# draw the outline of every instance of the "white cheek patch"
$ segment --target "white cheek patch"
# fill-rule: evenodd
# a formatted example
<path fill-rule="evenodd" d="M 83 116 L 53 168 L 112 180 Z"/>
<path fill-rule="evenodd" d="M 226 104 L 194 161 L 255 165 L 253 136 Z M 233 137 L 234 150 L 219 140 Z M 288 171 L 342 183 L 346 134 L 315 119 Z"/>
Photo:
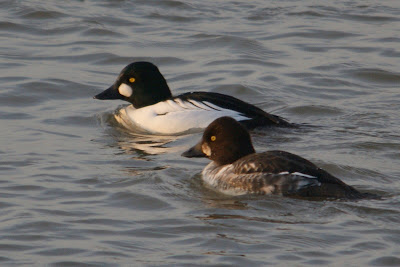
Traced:
<path fill-rule="evenodd" d="M 211 156 L 211 150 L 209 146 L 205 143 L 203 144 L 202 145 L 202 152 L 209 157 Z"/>
<path fill-rule="evenodd" d="M 131 96 L 133 92 L 132 88 L 128 85 L 124 83 L 123 83 L 119 86 L 118 90 L 120 94 L 126 97 L 131 97 Z"/>

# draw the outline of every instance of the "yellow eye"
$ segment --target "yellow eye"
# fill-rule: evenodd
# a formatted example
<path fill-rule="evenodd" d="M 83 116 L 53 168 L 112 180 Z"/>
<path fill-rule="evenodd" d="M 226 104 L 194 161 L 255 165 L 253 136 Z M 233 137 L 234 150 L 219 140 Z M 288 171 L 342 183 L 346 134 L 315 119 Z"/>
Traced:
<path fill-rule="evenodd" d="M 216 136 L 211 136 L 210 140 L 213 141 L 217 140 L 216 139 Z"/>
<path fill-rule="evenodd" d="M 135 77 L 134 79 L 133 77 L 129 79 L 130 84 L 131 83 L 135 82 Z"/>

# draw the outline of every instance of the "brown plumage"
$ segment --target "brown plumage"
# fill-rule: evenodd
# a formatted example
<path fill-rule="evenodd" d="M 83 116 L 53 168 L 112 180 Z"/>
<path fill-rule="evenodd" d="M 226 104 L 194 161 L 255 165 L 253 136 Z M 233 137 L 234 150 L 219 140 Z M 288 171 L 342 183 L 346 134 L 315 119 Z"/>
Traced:
<path fill-rule="evenodd" d="M 249 133 L 241 124 L 229 117 L 223 117 L 215 120 L 207 127 L 200 142 L 181 155 L 188 157 L 207 157 L 213 161 L 202 172 L 204 181 L 216 189 L 225 193 L 234 195 L 245 194 L 281 194 L 287 196 L 323 198 L 338 198 L 357 199 L 377 196 L 366 193 L 362 193 L 304 158 L 285 151 L 269 151 L 261 153 L 256 153 L 253 147 Z"/>

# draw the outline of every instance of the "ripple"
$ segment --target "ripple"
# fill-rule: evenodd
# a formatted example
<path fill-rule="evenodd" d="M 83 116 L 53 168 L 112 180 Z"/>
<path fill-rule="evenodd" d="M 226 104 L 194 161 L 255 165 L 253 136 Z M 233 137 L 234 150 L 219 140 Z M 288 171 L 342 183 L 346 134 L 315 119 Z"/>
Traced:
<path fill-rule="evenodd" d="M 98 219 L 93 219 L 75 220 L 71 221 L 71 223 L 87 224 L 91 225 L 92 224 L 96 225 L 100 225 L 116 227 L 118 228 L 122 226 L 122 227 L 130 225 L 131 223 L 127 221 L 114 219 L 104 219 L 96 218 Z"/>
<path fill-rule="evenodd" d="M 352 246 L 352 248 L 359 249 L 364 251 L 367 250 L 371 250 L 375 251 L 382 250 L 386 249 L 387 247 L 384 243 L 375 241 L 376 242 L 372 241 L 373 242 L 364 242 L 358 243 Z"/>
<path fill-rule="evenodd" d="M 29 24 L 28 25 L 20 23 L 8 22 L 0 21 L 0 30 L 9 32 L 14 34 L 19 33 L 27 34 L 31 36 L 50 36 L 48 35 L 55 36 L 64 35 L 68 33 L 74 33 L 80 31 L 85 28 L 77 24 L 73 24 L 69 25 L 67 24 L 60 26 L 52 28 L 43 28 L 39 25 Z M 46 39 L 44 42 L 49 43 Z"/>
<path fill-rule="evenodd" d="M 399 51 L 395 49 L 386 49 L 380 53 L 382 54 L 380 55 L 387 57 L 393 58 L 393 57 L 397 58 L 400 57 L 400 51 Z M 394 42 L 399 43 L 400 42 L 400 38 L 398 38 L 394 40 Z M 381 41 L 380 39 L 379 42 Z"/>
<path fill-rule="evenodd" d="M 347 74 L 351 74 L 355 78 L 370 82 L 385 83 L 387 83 L 392 84 L 390 83 L 396 84 L 400 83 L 400 73 L 393 72 L 381 69 L 373 68 L 370 69 L 366 68 L 362 68 L 356 70 L 346 71 Z"/>
<path fill-rule="evenodd" d="M 235 51 L 239 51 L 249 56 L 257 58 L 256 60 L 260 60 L 258 58 L 273 57 L 271 56 L 277 57 L 282 54 L 278 51 L 273 51 L 264 46 L 261 42 L 253 39 L 240 37 L 232 35 L 219 35 L 215 36 L 210 36 L 207 38 L 201 38 L 200 40 L 196 40 L 192 45 L 199 48 L 221 47 L 227 47 Z"/>
<path fill-rule="evenodd" d="M 4 209 L 15 206 L 17 205 L 11 203 L 5 202 L 0 202 L 0 209 Z"/>
<path fill-rule="evenodd" d="M 200 20 L 200 18 L 198 18 L 190 16 L 176 15 L 166 14 L 162 14 L 158 12 L 153 12 L 146 17 L 149 19 L 153 19 L 171 22 L 178 23 L 189 23 L 194 22 Z"/>
<path fill-rule="evenodd" d="M 54 249 L 48 249 L 37 251 L 36 250 L 35 254 L 47 256 L 69 256 L 86 252 L 86 250 L 73 248 L 58 248 Z"/>
<path fill-rule="evenodd" d="M 31 250 L 35 248 L 34 246 L 21 245 L 11 244 L 1 244 L 0 242 L 0 250 L 12 252 L 10 251 L 24 251 Z"/>
<path fill-rule="evenodd" d="M 106 29 L 90 29 L 85 31 L 84 31 L 80 34 L 83 36 L 98 36 L 103 37 L 107 36 L 109 37 L 118 38 L 125 37 L 125 35 L 121 33 Z"/>
<path fill-rule="evenodd" d="M 308 11 L 292 12 L 286 13 L 290 16 L 299 16 L 314 17 L 321 18 L 319 17 L 324 17 L 327 15 L 323 13 L 311 10 L 306 10 Z"/>
<path fill-rule="evenodd" d="M 148 61 L 153 63 L 159 66 L 160 65 L 183 65 L 188 63 L 189 61 L 186 60 L 181 58 L 164 56 L 166 57 L 150 57 L 152 56 L 146 57 L 123 57 L 115 55 L 111 55 L 103 59 L 98 59 L 102 57 L 97 58 L 96 64 L 105 65 L 117 65 L 125 66 L 130 63 L 136 61 Z"/>
<path fill-rule="evenodd" d="M 307 38 L 318 39 L 329 39 L 348 38 L 353 37 L 360 36 L 360 34 L 341 31 L 312 30 L 300 32 L 298 30 L 296 31 L 286 33 L 273 35 L 263 38 L 264 40 L 268 40 L 283 39 L 295 37 Z"/>
<path fill-rule="evenodd" d="M 24 9 L 24 10 L 17 13 L 15 14 L 21 18 L 26 19 L 46 20 L 49 19 L 58 19 L 68 16 L 65 14 L 60 12 L 47 10 L 34 10 Z"/>
<path fill-rule="evenodd" d="M 43 120 L 41 121 L 45 124 L 54 125 L 71 125 L 83 127 L 92 127 L 96 124 L 92 116 L 64 116 L 66 117 L 62 117 L 55 119 L 48 119 Z"/>
<path fill-rule="evenodd" d="M 78 261 L 57 261 L 49 264 L 51 265 L 49 266 L 60 267 L 81 267 L 79 266 L 86 267 L 98 267 L 102 265 L 102 263 L 93 263 Z M 110 262 L 110 266 L 114 266 L 111 264 Z"/>
<path fill-rule="evenodd" d="M 136 210 L 148 210 L 146 211 L 155 210 L 164 210 L 172 208 L 169 204 L 159 199 L 152 196 L 141 194 L 130 192 L 119 192 L 112 195 L 109 199 L 107 205 L 110 206 L 122 208 L 126 208 Z"/>
<path fill-rule="evenodd" d="M 0 111 L 0 119 L 7 120 L 23 120 L 32 119 L 35 117 L 30 114 L 23 113 L 5 112 Z"/>
<path fill-rule="evenodd" d="M 127 19 L 120 17 L 102 15 L 98 20 L 101 21 L 102 24 L 106 24 L 106 25 L 119 27 L 124 26 L 141 26 L 142 24 L 136 21 L 130 20 L 132 19 L 126 18 Z"/>
<path fill-rule="evenodd" d="M 380 257 L 369 262 L 373 266 L 399 266 L 400 264 L 400 259 L 399 257 L 391 256 L 382 256 L 384 257 Z"/>
<path fill-rule="evenodd" d="M 183 2 L 185 1 L 170 0 L 166 0 L 161 2 L 160 2 L 158 6 L 166 8 L 168 8 L 180 10 L 191 10 L 193 9 L 191 4 L 187 3 Z M 153 4 L 145 0 L 140 0 L 137 2 L 144 5 L 148 5 L 153 7 Z"/>
<path fill-rule="evenodd" d="M 252 14 L 246 18 L 252 21 L 261 21 L 270 20 L 282 15 L 291 9 L 287 7 L 267 7 L 269 8 L 255 9 L 256 10 L 250 13 Z"/>
<path fill-rule="evenodd" d="M 224 60 L 215 60 L 207 63 L 206 66 L 211 65 L 209 66 L 229 65 L 234 65 L 232 66 L 241 65 L 249 65 L 253 66 L 256 65 L 268 67 L 273 67 L 277 68 L 281 67 L 285 67 L 285 65 L 277 63 L 265 61 L 254 59 L 228 59 Z"/>
<path fill-rule="evenodd" d="M 388 15 L 383 16 L 377 15 L 373 15 L 355 14 L 345 14 L 344 13 L 343 18 L 350 20 L 368 22 L 381 22 L 379 23 L 386 22 L 395 22 L 400 20 L 398 17 L 396 17 Z"/>
<path fill-rule="evenodd" d="M 5 239 L 17 241 L 22 241 L 26 242 L 33 241 L 47 240 L 47 237 L 39 234 L 20 234 L 16 235 L 15 234 L 11 235 L 6 235 L 2 237 Z"/>
<path fill-rule="evenodd" d="M 33 106 L 37 105 L 46 101 L 57 99 L 72 99 L 81 98 L 82 94 L 81 92 L 83 87 L 89 88 L 85 85 L 76 83 L 72 81 L 68 81 L 59 79 L 47 79 L 49 80 L 24 82 L 20 83 L 16 87 L 12 92 L 8 91 L 6 92 L 0 93 L 0 103 L 1 103 L 7 106 L 11 106 L 15 107 L 22 106 Z M 88 96 L 90 95 L 90 92 L 87 92 Z M 19 113 L 13 113 L 14 116 Z M 29 117 L 33 116 L 28 114 L 28 118 Z M 25 118 L 23 117 L 20 119 L 26 119 L 26 115 Z"/>
<path fill-rule="evenodd" d="M 30 28 L 27 28 L 29 27 L 23 25 L 11 22 L 5 21 L 0 21 L 0 30 L 5 31 L 15 32 L 16 31 L 25 31 Z"/>
<path fill-rule="evenodd" d="M 293 112 L 291 113 L 302 115 L 300 116 L 305 116 L 309 117 L 310 116 L 337 116 L 344 113 L 339 109 L 334 107 L 321 106 L 317 106 L 314 105 L 310 106 L 303 106 L 293 107 L 288 109 L 288 112 Z"/>

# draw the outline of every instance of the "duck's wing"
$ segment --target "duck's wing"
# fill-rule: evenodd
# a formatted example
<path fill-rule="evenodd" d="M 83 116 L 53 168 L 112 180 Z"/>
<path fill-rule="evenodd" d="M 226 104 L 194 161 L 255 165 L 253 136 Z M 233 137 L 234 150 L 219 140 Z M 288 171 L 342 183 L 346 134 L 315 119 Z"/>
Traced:
<path fill-rule="evenodd" d="M 292 173 L 297 172 L 317 177 L 318 175 L 318 171 L 321 169 L 311 162 L 301 157 L 291 153 L 283 151 L 268 151 L 267 152 L 251 154 L 240 159 L 233 163 L 236 173 L 257 173 L 261 172 L 272 173 Z"/>
<path fill-rule="evenodd" d="M 269 126 L 271 125 L 289 127 L 294 127 L 295 125 L 288 122 L 282 118 L 278 116 L 268 113 L 257 107 L 253 105 L 228 95 L 211 92 L 188 92 L 190 93 L 185 93 L 176 97 L 185 101 L 201 103 L 211 106 L 218 109 L 223 109 L 235 111 L 250 119 L 240 121 L 248 128 L 253 128 L 259 126 Z"/>
<path fill-rule="evenodd" d="M 367 197 L 367 195 L 359 192 L 354 188 L 346 184 L 339 179 L 320 168 L 311 162 L 301 157 L 291 153 L 283 151 L 267 151 L 269 152 L 260 153 L 247 156 L 233 163 L 234 167 L 234 172 L 238 174 L 256 174 L 264 173 L 264 179 L 270 180 L 272 179 L 278 179 L 279 190 L 282 194 L 287 195 L 310 197 L 318 197 L 349 198 L 353 199 Z"/>

